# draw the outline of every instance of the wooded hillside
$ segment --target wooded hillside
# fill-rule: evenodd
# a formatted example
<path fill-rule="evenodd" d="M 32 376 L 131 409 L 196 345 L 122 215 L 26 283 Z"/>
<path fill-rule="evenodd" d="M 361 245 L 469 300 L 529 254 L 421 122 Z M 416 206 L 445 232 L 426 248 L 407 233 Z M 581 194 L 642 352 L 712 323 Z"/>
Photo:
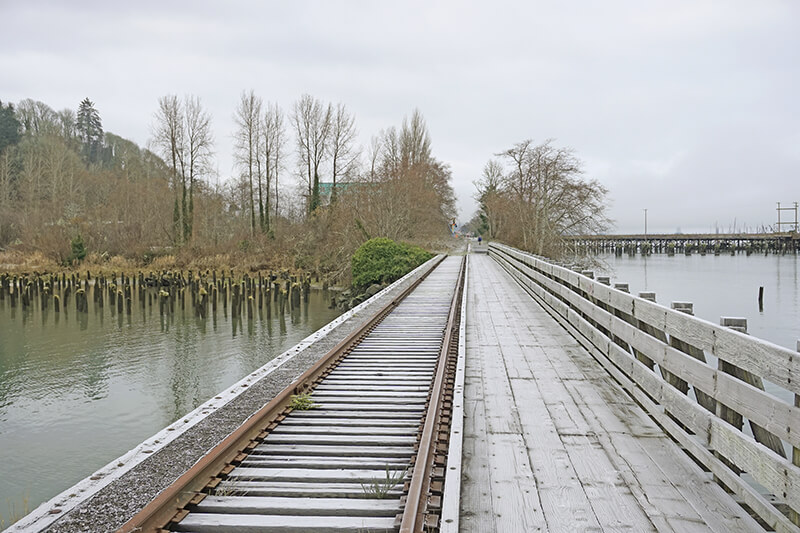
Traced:
<path fill-rule="evenodd" d="M 0 102 L 0 251 L 20 253 L 38 252 L 63 265 L 70 253 L 70 241 L 80 236 L 94 261 L 118 255 L 143 264 L 162 255 L 172 256 L 178 265 L 207 262 L 289 264 L 344 275 L 352 252 L 368 238 L 383 237 L 426 244 L 446 236 L 448 222 L 456 213 L 449 166 L 433 157 L 430 135 L 422 115 L 416 110 L 399 125 L 376 132 L 367 147 L 358 145 L 355 118 L 344 104 L 326 103 L 306 94 L 300 97 L 289 112 L 249 91 L 243 93 L 233 112 L 238 128 L 233 132 L 215 132 L 213 119 L 198 97 L 166 95 L 155 102 L 148 149 L 103 129 L 100 110 L 87 97 L 74 109 L 54 110 L 44 103 L 26 99 L 14 105 Z M 232 176 L 216 175 L 215 147 L 218 141 L 232 136 L 238 172 Z"/>

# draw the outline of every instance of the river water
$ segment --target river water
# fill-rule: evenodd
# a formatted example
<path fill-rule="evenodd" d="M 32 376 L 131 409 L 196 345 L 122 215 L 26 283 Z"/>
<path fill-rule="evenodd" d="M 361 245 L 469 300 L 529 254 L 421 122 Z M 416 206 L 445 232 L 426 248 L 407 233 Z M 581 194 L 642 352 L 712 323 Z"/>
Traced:
<path fill-rule="evenodd" d="M 611 282 L 629 283 L 631 294 L 637 294 L 642 291 L 652 291 L 656 293 L 657 302 L 668 307 L 673 300 L 694 302 L 694 315 L 719 325 L 720 316 L 748 318 L 748 333 L 794 351 L 800 335 L 800 281 L 797 255 L 741 255 L 677 255 L 655 254 L 645 257 L 640 255 L 615 257 L 612 253 L 598 257 L 605 267 L 596 270 L 611 276 Z M 758 292 L 764 286 L 764 309 L 759 311 Z"/>
<path fill-rule="evenodd" d="M 0 302 L 0 523 L 30 510 L 124 453 L 295 344 L 336 317 L 340 311 L 328 309 L 326 293 L 312 289 L 308 301 L 280 314 L 275 308 L 268 318 L 265 312 L 257 313 L 253 320 L 233 320 L 221 312 L 203 319 L 194 318 L 190 308 L 176 311 L 172 319 L 161 320 L 157 306 L 142 308 L 134 305 L 131 316 L 115 316 L 111 305 L 79 316 L 71 307 L 68 313 L 11 310 L 8 300 Z"/>

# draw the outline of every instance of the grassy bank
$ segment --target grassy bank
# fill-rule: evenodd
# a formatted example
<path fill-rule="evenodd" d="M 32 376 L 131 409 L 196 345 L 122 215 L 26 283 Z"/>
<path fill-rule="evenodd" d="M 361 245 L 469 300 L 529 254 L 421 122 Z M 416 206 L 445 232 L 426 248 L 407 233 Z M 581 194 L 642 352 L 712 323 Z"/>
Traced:
<path fill-rule="evenodd" d="M 40 252 L 0 251 L 0 272 L 15 274 L 36 272 L 57 273 L 83 273 L 89 270 L 93 274 L 107 275 L 112 273 L 129 274 L 145 270 L 159 271 L 166 270 L 192 270 L 196 271 L 207 270 L 231 270 L 250 272 L 266 270 L 295 270 L 296 259 L 291 255 L 272 255 L 268 257 L 259 254 L 233 253 L 206 255 L 198 255 L 190 253 L 165 254 L 143 259 L 135 259 L 122 256 L 111 256 L 94 253 L 89 253 L 84 260 L 73 265 L 64 265 Z"/>
<path fill-rule="evenodd" d="M 40 251 L 19 249 L 8 249 L 0 251 L 0 272 L 12 275 L 39 273 L 56 274 L 76 274 L 85 279 L 87 271 L 93 276 L 110 277 L 114 274 L 132 277 L 140 272 L 185 271 L 203 272 L 208 271 L 247 273 L 288 271 L 294 273 L 302 272 L 310 274 L 331 286 L 349 287 L 353 281 L 353 267 L 355 265 L 358 289 L 363 289 L 371 283 L 384 282 L 396 277 L 397 272 L 389 273 L 402 263 L 405 270 L 410 270 L 411 264 L 420 264 L 426 256 L 416 255 L 425 252 L 420 247 L 402 244 L 398 250 L 392 247 L 389 254 L 387 246 L 368 247 L 369 254 L 362 253 L 355 257 L 344 256 L 341 260 L 332 262 L 297 253 L 291 249 L 255 250 L 239 250 L 222 253 L 210 253 L 189 247 L 130 257 L 89 252 L 82 261 L 67 265 Z M 457 253 L 463 243 L 453 240 L 444 240 L 424 243 L 421 247 L 434 253 Z"/>

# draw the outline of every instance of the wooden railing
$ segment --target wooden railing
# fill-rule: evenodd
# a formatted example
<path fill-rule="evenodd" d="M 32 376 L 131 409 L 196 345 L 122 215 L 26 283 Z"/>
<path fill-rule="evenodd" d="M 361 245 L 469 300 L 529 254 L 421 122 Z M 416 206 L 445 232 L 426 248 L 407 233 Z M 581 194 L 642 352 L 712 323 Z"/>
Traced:
<path fill-rule="evenodd" d="M 589 351 L 623 387 L 692 457 L 714 475 L 714 479 L 776 531 L 799 531 L 797 513 L 800 509 L 800 410 L 797 399 L 800 394 L 800 354 L 745 334 L 730 327 L 720 326 L 613 288 L 572 270 L 510 247 L 492 243 L 488 252 Z M 778 392 L 776 396 L 763 390 L 765 381 Z"/>

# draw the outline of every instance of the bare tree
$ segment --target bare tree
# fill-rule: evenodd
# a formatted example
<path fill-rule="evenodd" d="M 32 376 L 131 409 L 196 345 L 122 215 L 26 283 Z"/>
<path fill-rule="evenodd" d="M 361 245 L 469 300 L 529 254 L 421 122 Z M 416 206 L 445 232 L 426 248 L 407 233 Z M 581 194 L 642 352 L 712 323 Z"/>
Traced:
<path fill-rule="evenodd" d="M 570 149 L 553 147 L 551 140 L 536 146 L 530 139 L 516 144 L 498 155 L 508 162 L 508 170 L 499 169 L 496 163 L 490 162 L 484 170 L 484 178 L 478 185 L 485 217 L 496 220 L 506 217 L 513 219 L 514 223 L 493 228 L 498 237 L 511 244 L 517 245 L 541 255 L 555 256 L 559 253 L 565 235 L 580 233 L 595 233 L 604 231 L 610 223 L 605 211 L 607 189 L 595 180 L 583 179 L 582 163 Z M 493 209 L 486 204 L 485 200 L 492 200 Z"/>
<path fill-rule="evenodd" d="M 328 147 L 332 169 L 331 204 L 336 201 L 336 190 L 337 178 L 349 174 L 359 155 L 354 143 L 357 134 L 354 116 L 349 113 L 345 105 L 340 102 L 336 108 L 331 121 L 330 140 Z"/>
<path fill-rule="evenodd" d="M 382 131 L 371 137 L 367 155 L 370 168 L 369 173 L 369 181 L 373 183 L 376 181 L 377 175 L 376 173 L 383 148 L 383 133 Z"/>
<path fill-rule="evenodd" d="M 59 121 L 56 112 L 46 104 L 42 102 L 29 99 L 24 99 L 18 103 L 15 110 L 16 116 L 22 127 L 22 133 L 34 135 L 59 135 Z"/>
<path fill-rule="evenodd" d="M 371 186 L 361 188 L 352 195 L 363 200 L 354 202 L 354 209 L 366 236 L 385 236 L 396 239 L 422 239 L 435 238 L 447 232 L 448 224 L 455 214 L 455 198 L 451 184 L 451 173 L 448 167 L 432 157 L 430 149 L 430 137 L 421 114 L 416 110 L 409 119 L 404 120 L 400 133 L 394 126 L 384 130 L 372 139 L 368 154 L 370 169 L 367 176 Z"/>
<path fill-rule="evenodd" d="M 12 235 L 11 230 L 15 217 L 14 211 L 12 207 L 16 198 L 16 189 L 14 181 L 13 169 L 12 148 L 7 148 L 0 151 L 0 244 L 11 240 Z"/>
<path fill-rule="evenodd" d="M 501 188 L 504 170 L 502 165 L 499 161 L 492 159 L 485 164 L 482 174 L 481 179 L 474 183 L 478 191 L 475 197 L 480 205 L 479 219 L 480 223 L 479 231 L 492 240 L 496 238 L 502 227 L 504 209 Z"/>
<path fill-rule="evenodd" d="M 187 96 L 185 102 L 186 135 L 188 156 L 188 168 L 189 200 L 186 219 L 189 223 L 185 227 L 184 241 L 188 241 L 193 234 L 194 200 L 195 183 L 199 178 L 210 170 L 210 165 L 213 154 L 213 134 L 211 130 L 211 115 L 203 109 L 199 97 Z"/>
<path fill-rule="evenodd" d="M 213 151 L 213 138 L 211 130 L 210 116 L 202 107 L 198 97 L 187 96 L 182 104 L 176 95 L 168 95 L 159 99 L 159 108 L 155 115 L 155 123 L 152 130 L 154 144 L 170 163 L 175 197 L 173 216 L 175 241 L 181 243 L 187 242 L 191 239 L 193 223 L 195 182 L 208 170 Z"/>
<path fill-rule="evenodd" d="M 404 118 L 399 141 L 401 153 L 401 163 L 403 168 L 408 168 L 414 165 L 425 163 L 431 157 L 430 138 L 424 118 L 419 110 L 415 109 L 412 113 L 410 120 Z"/>
<path fill-rule="evenodd" d="M 56 117 L 59 127 L 59 134 L 67 141 L 71 141 L 77 136 L 77 124 L 76 113 L 72 109 L 66 108 L 61 111 L 56 113 Z"/>
<path fill-rule="evenodd" d="M 276 103 L 268 103 L 263 118 L 263 139 L 266 185 L 266 210 L 267 216 L 265 220 L 264 231 L 269 233 L 270 229 L 269 212 L 271 199 L 270 184 L 274 181 L 274 213 L 277 218 L 279 211 L 279 176 L 283 163 L 283 154 L 285 143 L 285 125 L 283 112 Z"/>
<path fill-rule="evenodd" d="M 326 147 L 330 132 L 332 112 L 332 107 L 330 103 L 326 106 L 320 101 L 305 93 L 295 104 L 292 119 L 296 134 L 298 154 L 298 161 L 303 171 L 308 189 L 307 213 L 311 214 L 320 206 L 319 184 L 320 168 L 327 152 Z"/>
<path fill-rule="evenodd" d="M 183 154 L 185 139 L 185 131 L 182 107 L 176 94 L 159 98 L 159 107 L 154 116 L 155 122 L 152 128 L 153 142 L 160 153 L 169 162 L 171 171 L 173 189 L 175 196 L 173 211 L 173 222 L 174 240 L 180 244 L 183 232 L 185 209 L 181 210 L 181 205 L 185 205 L 186 193 L 186 184 L 183 178 Z"/>
<path fill-rule="evenodd" d="M 248 93 L 242 93 L 239 105 L 236 110 L 234 117 L 238 128 L 235 134 L 235 151 L 237 163 L 243 168 L 248 180 L 248 184 L 251 235 L 255 234 L 256 224 L 255 212 L 254 185 L 253 177 L 255 172 L 258 183 L 260 228 L 264 228 L 264 218 L 260 166 L 261 162 L 260 157 L 261 117 L 262 101 L 252 90 Z"/>

